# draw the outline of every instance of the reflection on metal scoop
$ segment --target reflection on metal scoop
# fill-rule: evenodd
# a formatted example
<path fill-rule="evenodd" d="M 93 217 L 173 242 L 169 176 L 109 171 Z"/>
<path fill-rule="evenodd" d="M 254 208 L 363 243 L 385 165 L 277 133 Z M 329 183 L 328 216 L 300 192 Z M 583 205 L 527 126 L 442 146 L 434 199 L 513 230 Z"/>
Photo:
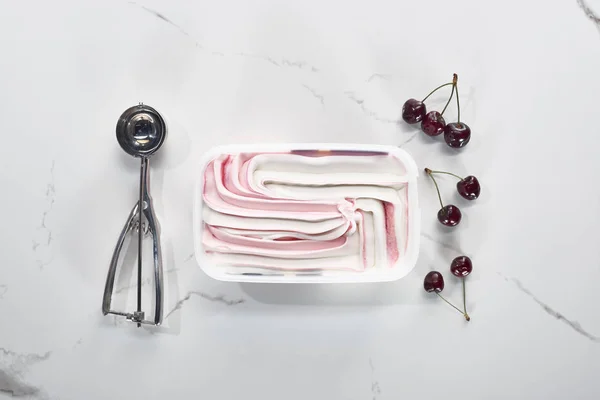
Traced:
<path fill-rule="evenodd" d="M 157 151 L 163 144 L 167 134 L 166 125 L 160 114 L 153 108 L 141 103 L 126 110 L 119 118 L 116 129 L 117 140 L 124 151 L 133 156 L 141 158 L 139 201 L 134 206 L 120 235 L 112 257 L 108 273 L 104 292 L 102 310 L 104 315 L 111 314 L 124 316 L 128 319 L 137 323 L 138 327 L 144 324 L 160 325 L 162 321 L 163 286 L 163 272 L 161 255 L 160 232 L 160 227 L 155 214 L 149 187 L 149 157 Z M 123 246 L 126 234 L 135 229 L 138 234 L 137 306 L 137 310 L 131 313 L 111 310 L 111 302 L 118 259 Z M 155 311 L 153 320 L 145 320 L 145 313 L 142 308 L 142 240 L 144 234 L 151 234 L 153 239 L 154 282 L 155 288 Z"/>

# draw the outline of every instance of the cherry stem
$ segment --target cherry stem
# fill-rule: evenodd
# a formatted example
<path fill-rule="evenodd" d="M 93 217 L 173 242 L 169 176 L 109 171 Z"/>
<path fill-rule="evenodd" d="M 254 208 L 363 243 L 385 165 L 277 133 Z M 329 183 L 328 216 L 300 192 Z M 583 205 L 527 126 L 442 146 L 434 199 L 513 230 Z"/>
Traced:
<path fill-rule="evenodd" d="M 466 277 L 463 277 L 462 280 L 463 298 L 463 303 L 464 315 L 467 316 L 468 316 L 466 306 L 466 282 L 465 284 Z"/>
<path fill-rule="evenodd" d="M 446 299 L 438 292 L 436 291 L 435 293 L 443 300 L 448 304 L 455 309 L 464 316 L 467 321 L 470 321 L 470 318 L 466 312 L 464 312 L 458 308 Z"/>
<path fill-rule="evenodd" d="M 462 181 L 465 179 L 455 174 L 448 172 L 444 171 L 430 170 L 430 173 L 433 174 L 437 173 L 438 174 L 445 174 L 453 176 L 457 178 Z"/>
<path fill-rule="evenodd" d="M 457 111 L 458 115 L 457 116 L 457 123 L 459 127 L 461 127 L 460 120 L 460 109 L 459 96 L 457 83 L 458 79 L 458 77 L 455 73 L 454 75 L 453 83 L 456 91 Z"/>
<path fill-rule="evenodd" d="M 443 202 L 442 201 L 441 196 L 438 185 L 435 179 L 432 174 L 433 171 L 427 168 L 425 168 L 425 171 L 430 177 L 433 181 L 434 185 L 435 185 L 438 197 L 441 207 L 442 208 L 444 208 Z"/>
<path fill-rule="evenodd" d="M 455 89 L 456 85 L 454 81 L 453 80 L 452 86 L 452 90 L 449 98 L 445 106 L 440 114 L 441 115 L 443 115 L 445 111 L 450 103 L 454 94 Z"/>
<path fill-rule="evenodd" d="M 438 90 L 442 88 L 450 85 L 454 85 L 454 82 L 448 82 L 450 83 L 446 83 L 439 86 L 429 93 L 422 101 L 423 103 L 428 98 L 434 93 Z"/>

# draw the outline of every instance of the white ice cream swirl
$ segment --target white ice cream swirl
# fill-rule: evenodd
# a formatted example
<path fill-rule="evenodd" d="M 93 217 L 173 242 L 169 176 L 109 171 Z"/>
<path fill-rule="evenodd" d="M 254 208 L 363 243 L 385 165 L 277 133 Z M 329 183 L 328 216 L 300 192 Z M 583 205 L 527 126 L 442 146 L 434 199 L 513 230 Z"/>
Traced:
<path fill-rule="evenodd" d="M 214 263 L 246 273 L 268 270 L 316 271 L 363 271 L 373 268 L 392 268 L 401 258 L 406 250 L 408 222 L 406 169 L 402 162 L 387 153 L 377 152 L 304 151 L 283 153 L 257 153 L 222 154 L 209 163 L 204 173 L 203 204 L 203 248 L 206 256 Z"/>

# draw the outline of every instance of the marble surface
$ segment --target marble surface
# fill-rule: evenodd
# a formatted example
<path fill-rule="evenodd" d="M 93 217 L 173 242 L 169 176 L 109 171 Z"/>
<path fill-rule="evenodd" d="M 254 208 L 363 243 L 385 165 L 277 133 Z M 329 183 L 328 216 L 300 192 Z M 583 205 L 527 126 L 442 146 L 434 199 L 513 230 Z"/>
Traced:
<path fill-rule="evenodd" d="M 600 397 L 599 236 L 600 202 L 597 112 L 600 89 L 600 0 L 590 1 L 347 1 L 125 1 L 81 2 L 57 0 L 50 2 L 3 2 L 0 14 L 0 110 L 3 144 L 0 148 L 0 219 L 0 397 L 53 399 L 190 398 L 332 399 L 367 400 L 434 398 L 479 399 L 596 399 Z M 217 144 L 291 141 L 360 142 L 403 146 L 420 165 L 478 176 L 483 184 L 481 199 L 469 205 L 454 198 L 451 179 L 441 180 L 445 196 L 463 206 L 465 221 L 452 233 L 441 230 L 436 220 L 437 200 L 431 183 L 421 178 L 422 232 L 421 254 L 414 272 L 400 281 L 386 284 L 302 286 L 222 283 L 209 279 L 193 260 L 192 191 L 202 153 Z M 100 313 L 105 276 L 117 235 L 135 199 L 139 165 L 119 149 L 113 133 L 120 112 L 141 101 L 157 108 L 169 118 L 170 137 L 152 163 L 152 188 L 164 232 L 167 318 L 160 329 L 140 328 Z M 398 121 L 401 104 L 410 97 L 422 97 L 433 87 L 449 79 L 454 71 L 460 75 L 463 120 L 474 130 L 471 144 L 458 154 Z M 422 278 L 431 268 L 447 272 L 450 260 L 461 253 L 471 256 L 476 266 L 467 286 L 471 323 L 466 323 L 456 311 L 422 290 Z M 446 296 L 460 303 L 460 285 L 447 275 Z M 431 106 L 443 105 L 444 95 L 433 97 Z M 454 120 L 457 109 L 452 105 L 446 115 Z"/>

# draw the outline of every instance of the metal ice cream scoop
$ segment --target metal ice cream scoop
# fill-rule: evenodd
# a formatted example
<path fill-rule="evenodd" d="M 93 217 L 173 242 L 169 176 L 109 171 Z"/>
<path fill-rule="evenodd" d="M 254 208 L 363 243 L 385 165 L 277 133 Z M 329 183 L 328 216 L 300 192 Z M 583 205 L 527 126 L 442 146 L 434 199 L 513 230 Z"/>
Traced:
<path fill-rule="evenodd" d="M 162 321 L 163 285 L 163 271 L 161 255 L 160 232 L 160 227 L 155 214 L 149 186 L 149 157 L 161 147 L 167 135 L 167 131 L 165 122 L 161 115 L 153 108 L 141 103 L 126 110 L 120 117 L 117 123 L 116 132 L 117 140 L 124 151 L 133 156 L 141 158 L 139 198 L 131 211 L 118 239 L 110 264 L 104 291 L 102 310 L 104 315 L 111 314 L 124 316 L 128 319 L 137 323 L 138 327 L 144 324 L 160 325 Z M 116 311 L 111 309 L 111 302 L 118 260 L 127 234 L 132 231 L 137 231 L 138 235 L 137 301 L 137 309 L 133 312 Z M 145 313 L 142 309 L 142 243 L 143 235 L 152 234 L 153 245 L 155 305 L 154 318 L 150 320 L 145 319 Z"/>

